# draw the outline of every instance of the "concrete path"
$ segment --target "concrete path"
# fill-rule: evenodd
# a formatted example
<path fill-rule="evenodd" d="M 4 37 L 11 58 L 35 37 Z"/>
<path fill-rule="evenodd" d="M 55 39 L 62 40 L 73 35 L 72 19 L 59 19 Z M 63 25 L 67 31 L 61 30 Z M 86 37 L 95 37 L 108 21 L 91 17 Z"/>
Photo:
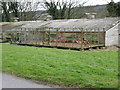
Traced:
<path fill-rule="evenodd" d="M 51 87 L 43 85 L 37 84 L 29 80 L 23 79 L 25 78 L 20 78 L 15 76 L 6 74 L 4 73 L 0 73 L 1 76 L 2 74 L 2 88 L 51 88 Z"/>

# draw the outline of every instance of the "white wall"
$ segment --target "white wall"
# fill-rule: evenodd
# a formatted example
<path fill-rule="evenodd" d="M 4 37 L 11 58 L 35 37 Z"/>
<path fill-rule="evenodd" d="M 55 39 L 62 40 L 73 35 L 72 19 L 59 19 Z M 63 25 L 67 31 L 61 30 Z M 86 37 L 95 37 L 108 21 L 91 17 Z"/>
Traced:
<path fill-rule="evenodd" d="M 119 28 L 120 30 L 120 23 L 118 23 L 118 24 L 107 31 L 106 30 L 105 42 L 105 46 L 110 46 L 117 45 L 118 47 L 120 38 L 119 36 L 120 34 Z"/>

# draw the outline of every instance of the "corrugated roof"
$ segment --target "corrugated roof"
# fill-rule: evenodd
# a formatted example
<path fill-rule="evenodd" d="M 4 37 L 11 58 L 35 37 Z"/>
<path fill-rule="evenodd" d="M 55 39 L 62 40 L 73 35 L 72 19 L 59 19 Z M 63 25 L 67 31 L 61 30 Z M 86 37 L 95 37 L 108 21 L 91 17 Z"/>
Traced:
<path fill-rule="evenodd" d="M 80 28 L 91 29 L 89 30 L 93 29 L 97 29 L 100 28 L 98 29 L 103 30 L 104 27 L 106 30 L 112 27 L 114 24 L 115 23 L 118 21 L 118 18 L 103 18 L 101 19 L 70 19 L 58 20 L 42 21 L 26 21 L 14 22 L 6 23 L 10 25 L 4 27 L 3 26 L 4 31 L 6 29 L 11 29 L 16 28 L 14 29 L 19 28 L 40 28 L 45 27 L 58 28 L 62 28 L 60 29 L 67 28 Z M 4 26 L 5 22 L 4 24 L 2 24 Z M 1 25 L 1 22 L 0 24 Z"/>

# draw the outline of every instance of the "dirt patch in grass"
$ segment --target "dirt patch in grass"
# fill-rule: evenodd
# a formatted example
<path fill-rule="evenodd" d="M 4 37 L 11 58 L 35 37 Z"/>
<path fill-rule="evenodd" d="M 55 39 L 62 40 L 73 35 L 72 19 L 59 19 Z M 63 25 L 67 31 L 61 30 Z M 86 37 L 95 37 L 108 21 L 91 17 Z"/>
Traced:
<path fill-rule="evenodd" d="M 91 52 L 94 51 L 92 52 L 97 51 L 116 51 L 120 50 L 120 48 L 116 46 L 111 46 L 107 47 L 104 47 L 96 49 L 91 49 L 84 51 L 87 52 Z"/>

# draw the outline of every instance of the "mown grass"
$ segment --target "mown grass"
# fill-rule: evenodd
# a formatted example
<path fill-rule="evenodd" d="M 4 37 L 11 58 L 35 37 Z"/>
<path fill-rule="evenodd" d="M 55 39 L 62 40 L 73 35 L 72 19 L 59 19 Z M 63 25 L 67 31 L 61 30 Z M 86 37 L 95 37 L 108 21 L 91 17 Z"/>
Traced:
<path fill-rule="evenodd" d="M 28 78 L 34 80 L 40 81 L 44 81 L 49 83 L 67 86 L 83 87 L 82 88 L 86 87 L 103 88 L 117 88 L 118 82 L 118 58 L 117 51 L 102 51 L 86 52 L 80 51 L 64 50 L 49 48 L 41 48 L 35 47 L 21 46 L 5 44 L 3 44 L 3 58 L 2 62 L 3 66 L 3 72 L 5 72 L 15 74 L 21 77 Z"/>

